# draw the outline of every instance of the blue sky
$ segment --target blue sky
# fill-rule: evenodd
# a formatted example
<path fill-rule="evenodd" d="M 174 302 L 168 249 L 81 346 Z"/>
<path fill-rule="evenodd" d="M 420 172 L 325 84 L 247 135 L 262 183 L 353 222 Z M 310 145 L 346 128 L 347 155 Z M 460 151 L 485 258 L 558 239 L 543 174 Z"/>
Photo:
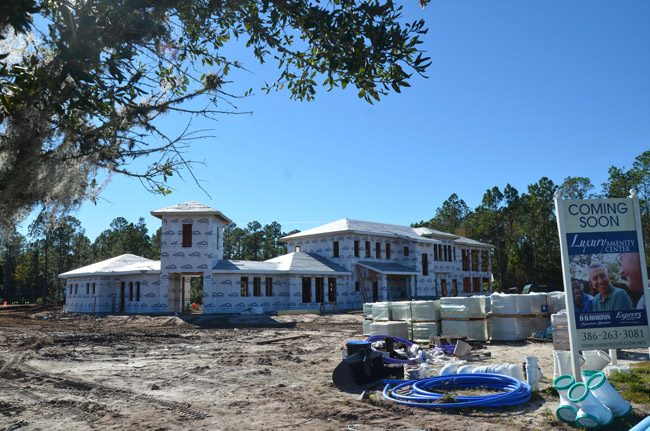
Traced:
<path fill-rule="evenodd" d="M 510 183 L 522 192 L 544 175 L 559 183 L 567 176 L 588 176 L 597 186 L 606 180 L 609 166 L 630 167 L 635 156 L 650 148 L 650 2 L 644 1 L 434 1 L 422 11 L 415 0 L 404 1 L 409 18 L 424 17 L 430 30 L 423 46 L 432 60 L 427 79 L 413 78 L 411 89 L 385 98 L 374 107 L 357 98 L 356 91 L 319 92 L 315 102 L 291 102 L 286 92 L 266 94 L 259 90 L 265 81 L 273 81 L 275 68 L 246 62 L 252 72 L 239 74 L 232 90 L 254 87 L 254 95 L 239 102 L 238 108 L 253 115 L 219 117 L 217 122 L 197 121 L 195 127 L 210 128 L 212 137 L 195 143 L 186 157 L 206 163 L 194 170 L 211 197 L 206 196 L 187 175 L 185 181 L 175 178 L 169 183 L 175 192 L 165 197 L 148 194 L 136 180 L 114 177 L 96 206 L 87 202 L 76 214 L 92 240 L 118 215 L 133 221 L 143 215 L 152 231 L 160 222 L 148 214 L 151 210 L 189 200 L 199 200 L 220 210 L 241 226 L 253 220 L 282 223 L 283 230 L 304 229 L 345 217 L 406 225 L 433 216 L 436 208 L 452 193 L 457 193 L 472 208 L 479 204 L 485 189 Z M 171 114 L 164 119 L 169 130 L 181 130 L 186 123 Z"/>

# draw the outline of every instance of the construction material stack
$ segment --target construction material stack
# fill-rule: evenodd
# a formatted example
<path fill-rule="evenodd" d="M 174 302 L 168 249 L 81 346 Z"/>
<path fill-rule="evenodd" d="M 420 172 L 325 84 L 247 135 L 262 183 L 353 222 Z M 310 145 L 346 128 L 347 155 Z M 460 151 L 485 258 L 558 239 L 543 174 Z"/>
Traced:
<path fill-rule="evenodd" d="M 543 293 L 519 294 L 505 294 L 495 293 L 491 295 L 491 309 L 490 318 L 492 339 L 496 341 L 520 341 L 529 338 L 533 332 L 546 329 L 549 325 L 549 317 L 547 301 L 547 295 Z"/>
<path fill-rule="evenodd" d="M 487 341 L 489 338 L 486 305 L 486 297 L 478 296 L 476 297 L 445 297 L 440 299 L 440 311 L 442 326 L 442 335 L 448 337 L 464 337 L 481 341 Z"/>
<path fill-rule="evenodd" d="M 367 336 L 371 335 L 371 325 L 373 321 L 372 318 L 372 303 L 364 303 L 363 306 L 363 313 L 364 317 L 363 324 L 362 330 L 363 328 L 363 335 Z"/>
<path fill-rule="evenodd" d="M 364 335 L 390 335 L 418 342 L 428 342 L 432 336 L 437 336 L 440 332 L 440 312 L 439 301 L 415 301 L 381 302 L 369 304 L 364 304 Z"/>

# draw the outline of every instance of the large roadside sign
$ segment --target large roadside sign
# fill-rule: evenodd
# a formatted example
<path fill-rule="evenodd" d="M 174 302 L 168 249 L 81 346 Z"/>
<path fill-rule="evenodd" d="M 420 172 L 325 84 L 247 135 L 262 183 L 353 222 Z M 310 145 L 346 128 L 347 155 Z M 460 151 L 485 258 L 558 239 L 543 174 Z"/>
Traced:
<path fill-rule="evenodd" d="M 650 346 L 650 330 L 647 312 L 650 302 L 641 229 L 638 197 L 627 198 L 580 200 L 564 200 L 556 197 L 555 203 L 557 212 L 569 329 L 569 341 L 575 358 L 579 350 L 601 350 L 627 348 L 641 348 Z"/>

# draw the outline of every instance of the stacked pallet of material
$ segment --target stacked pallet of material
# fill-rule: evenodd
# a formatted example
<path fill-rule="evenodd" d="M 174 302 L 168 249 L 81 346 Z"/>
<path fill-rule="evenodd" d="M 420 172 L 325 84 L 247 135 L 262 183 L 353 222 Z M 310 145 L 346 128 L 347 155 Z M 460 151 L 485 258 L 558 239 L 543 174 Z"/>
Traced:
<path fill-rule="evenodd" d="M 415 342 L 428 342 L 432 336 L 436 336 L 440 334 L 440 301 L 411 301 L 411 339 Z"/>
<path fill-rule="evenodd" d="M 409 337 L 407 322 L 405 321 L 374 321 L 371 325 L 371 335 L 385 335 L 402 338 L 403 339 L 408 339 Z"/>
<path fill-rule="evenodd" d="M 391 303 L 389 302 L 376 302 L 372 304 L 372 317 L 373 321 L 388 321 L 392 320 Z"/>
<path fill-rule="evenodd" d="M 489 340 L 486 308 L 486 297 L 443 297 L 440 301 L 441 328 L 443 336 L 465 337 L 481 341 Z"/>
<path fill-rule="evenodd" d="M 549 292 L 547 294 L 548 312 L 552 314 L 557 313 L 561 310 L 566 308 L 565 297 L 565 292 Z"/>
<path fill-rule="evenodd" d="M 568 321 L 567 317 L 566 310 L 562 310 L 559 312 L 551 315 L 551 322 L 553 330 L 553 342 L 554 350 L 560 350 L 569 351 L 570 349 L 568 329 Z"/>
<path fill-rule="evenodd" d="M 491 329 L 491 336 L 494 341 L 515 341 L 524 340 L 531 336 L 533 332 L 548 328 L 547 296 L 543 293 L 521 294 L 506 294 L 494 293 L 491 297 L 491 301 L 492 311 L 490 315 Z"/>
<path fill-rule="evenodd" d="M 373 321 L 372 318 L 372 303 L 364 303 L 363 306 L 363 315 L 364 317 L 362 329 L 363 329 L 363 335 L 367 336 L 371 334 L 371 325 Z"/>

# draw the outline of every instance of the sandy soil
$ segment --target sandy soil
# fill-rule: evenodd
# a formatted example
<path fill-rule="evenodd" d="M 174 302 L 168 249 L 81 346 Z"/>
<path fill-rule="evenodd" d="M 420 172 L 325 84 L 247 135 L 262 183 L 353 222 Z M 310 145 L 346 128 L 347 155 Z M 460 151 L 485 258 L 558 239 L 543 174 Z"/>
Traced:
<path fill-rule="evenodd" d="M 558 400 L 542 390 L 528 404 L 515 408 L 453 412 L 409 408 L 385 402 L 378 391 L 362 401 L 357 395 L 339 392 L 331 383 L 331 373 L 341 358 L 340 350 L 346 339 L 361 338 L 361 316 L 357 314 L 258 316 L 201 316 L 197 317 L 95 316 L 64 314 L 57 310 L 0 311 L 0 429 L 42 430 L 113 429 L 175 430 L 181 429 L 258 430 L 468 430 L 477 431 L 498 430 L 573 429 L 554 420 L 553 412 Z M 551 344 L 488 344 L 493 359 L 477 363 L 524 362 L 526 354 L 538 356 L 544 375 L 552 376 Z M 303 337 L 261 345 L 257 342 L 294 335 Z"/>

